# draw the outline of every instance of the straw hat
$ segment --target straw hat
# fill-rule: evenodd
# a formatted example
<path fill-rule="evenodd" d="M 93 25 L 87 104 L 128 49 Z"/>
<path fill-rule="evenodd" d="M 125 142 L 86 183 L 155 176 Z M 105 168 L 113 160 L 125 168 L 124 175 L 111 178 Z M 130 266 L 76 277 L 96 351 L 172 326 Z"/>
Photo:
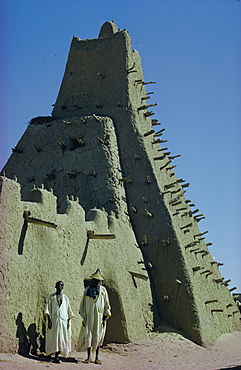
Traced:
<path fill-rule="evenodd" d="M 83 281 L 85 282 L 86 281 L 91 281 L 92 279 L 92 277 L 90 276 L 86 276 L 88 277 L 85 277 Z"/>
<path fill-rule="evenodd" d="M 91 279 L 93 279 L 100 280 L 101 281 L 105 279 L 101 276 L 100 271 L 98 268 L 95 273 L 91 275 Z"/>

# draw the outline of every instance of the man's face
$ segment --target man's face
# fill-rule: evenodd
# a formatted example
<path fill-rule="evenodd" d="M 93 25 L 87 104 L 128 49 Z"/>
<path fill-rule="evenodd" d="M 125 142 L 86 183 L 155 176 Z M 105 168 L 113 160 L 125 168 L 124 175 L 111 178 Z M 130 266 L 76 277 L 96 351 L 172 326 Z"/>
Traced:
<path fill-rule="evenodd" d="M 64 287 L 64 285 L 62 281 L 58 281 L 56 284 L 56 286 L 55 286 L 57 291 L 62 291 Z"/>
<path fill-rule="evenodd" d="M 94 280 L 93 278 L 91 284 L 94 288 L 95 287 L 99 284 L 100 281 L 94 278 Z"/>

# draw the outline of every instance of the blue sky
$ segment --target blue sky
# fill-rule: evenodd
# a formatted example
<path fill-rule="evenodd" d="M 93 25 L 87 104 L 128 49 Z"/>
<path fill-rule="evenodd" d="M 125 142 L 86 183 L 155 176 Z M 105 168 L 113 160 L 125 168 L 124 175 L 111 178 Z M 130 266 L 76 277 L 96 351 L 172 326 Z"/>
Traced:
<path fill-rule="evenodd" d="M 199 225 L 201 232 L 208 230 L 206 241 L 214 243 L 209 250 L 217 261 L 225 263 L 220 270 L 225 279 L 231 279 L 230 288 L 237 286 L 236 292 L 241 292 L 241 178 L 240 174 L 241 110 L 240 104 L 241 92 L 241 75 L 240 71 L 241 51 L 241 2 L 234 0 L 84 0 L 0 0 L 0 53 L 1 83 L 0 87 L 1 101 L 0 169 L 4 165 L 26 128 L 30 119 L 42 115 L 50 115 L 57 96 L 64 71 L 71 40 L 74 34 L 83 39 L 97 37 L 101 26 L 106 20 L 114 20 L 120 29 L 127 28 L 132 39 L 132 46 L 141 53 L 145 81 L 157 81 L 152 87 L 155 93 L 152 102 L 159 105 L 152 110 L 165 129 L 165 137 L 168 141 L 167 145 L 173 155 L 182 154 L 172 164 L 177 164 L 176 175 L 191 183 L 186 194 L 206 217 Z"/>

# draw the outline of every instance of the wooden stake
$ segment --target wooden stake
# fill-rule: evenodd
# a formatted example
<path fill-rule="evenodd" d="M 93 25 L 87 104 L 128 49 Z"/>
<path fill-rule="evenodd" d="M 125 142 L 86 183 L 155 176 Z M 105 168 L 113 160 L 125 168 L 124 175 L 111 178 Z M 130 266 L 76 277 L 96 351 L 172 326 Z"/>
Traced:
<path fill-rule="evenodd" d="M 168 156 L 170 157 L 168 158 L 172 160 L 178 157 L 181 157 L 181 155 L 176 155 L 172 156 Z"/>
<path fill-rule="evenodd" d="M 165 128 L 164 128 L 160 130 L 155 133 L 156 136 L 159 134 L 164 132 L 165 130 Z"/>
<path fill-rule="evenodd" d="M 147 105 L 147 108 L 157 106 L 159 104 L 155 103 L 153 104 L 151 104 Z"/>
<path fill-rule="evenodd" d="M 144 101 L 142 100 L 146 100 L 150 99 L 150 96 L 145 96 L 147 97 L 142 97 L 141 100 Z"/>
<path fill-rule="evenodd" d="M 186 225 L 179 228 L 182 230 L 184 229 L 192 226 L 192 223 L 190 223 Z"/>
<path fill-rule="evenodd" d="M 151 184 L 151 180 L 150 176 L 145 176 L 145 179 L 147 184 Z"/>
<path fill-rule="evenodd" d="M 142 82 L 143 85 L 151 84 L 155 84 L 157 82 L 153 82 L 151 81 L 149 82 Z"/>
<path fill-rule="evenodd" d="M 87 233 L 87 238 L 90 239 L 114 239 L 117 237 L 113 234 L 94 234 L 94 231 L 92 230 L 88 230 Z"/>
<path fill-rule="evenodd" d="M 208 251 L 204 251 L 202 254 L 202 257 L 208 255 L 210 253 Z"/>
<path fill-rule="evenodd" d="M 62 149 L 66 149 L 66 146 L 62 140 L 58 140 L 60 141 L 57 141 L 57 143 L 60 147 L 61 146 Z"/>
<path fill-rule="evenodd" d="M 185 246 L 185 249 L 191 248 L 192 247 L 198 243 L 196 242 L 193 242 L 189 243 L 189 244 Z"/>
<path fill-rule="evenodd" d="M 157 126 L 162 124 L 158 122 L 156 123 L 152 123 L 152 126 Z"/>
<path fill-rule="evenodd" d="M 146 276 L 142 274 L 137 273 L 130 271 L 129 272 L 133 277 L 141 279 L 146 281 L 147 279 L 148 281 L 148 276 Z"/>
<path fill-rule="evenodd" d="M 154 216 L 146 209 L 144 209 L 144 211 L 148 217 L 152 218 Z"/>
<path fill-rule="evenodd" d="M 161 160 L 165 158 L 165 155 L 162 156 L 153 158 L 155 160 Z"/>
<path fill-rule="evenodd" d="M 124 178 L 119 179 L 119 181 L 124 182 L 132 183 L 132 181 L 130 177 L 129 176 Z"/>
<path fill-rule="evenodd" d="M 205 232 L 194 235 L 194 238 L 201 236 L 209 232 L 207 231 L 205 231 Z"/>
<path fill-rule="evenodd" d="M 151 130 L 147 132 L 144 134 L 145 137 L 154 133 L 156 132 L 153 130 Z"/>
<path fill-rule="evenodd" d="M 166 169 L 169 170 L 174 169 L 174 168 L 178 166 L 176 165 L 172 165 L 174 166 L 170 166 L 170 167 Z"/>
<path fill-rule="evenodd" d="M 96 119 L 96 121 L 100 122 L 102 120 L 94 114 L 91 115 Z"/>
<path fill-rule="evenodd" d="M 191 186 L 190 185 L 190 183 L 185 183 L 187 184 L 181 185 L 183 189 L 184 188 Z"/>
<path fill-rule="evenodd" d="M 194 218 L 196 222 L 198 222 L 202 220 L 203 219 L 205 219 L 205 217 L 195 218 L 197 217 Z"/>
<path fill-rule="evenodd" d="M 225 278 L 221 278 L 219 279 L 218 279 L 213 280 L 217 283 L 221 283 L 224 279 Z"/>
<path fill-rule="evenodd" d="M 221 285 L 225 285 L 228 286 L 228 283 L 231 282 L 231 279 L 229 279 L 223 282 L 223 281 Z M 227 284 L 227 285 L 226 285 Z"/>
<path fill-rule="evenodd" d="M 206 300 L 205 304 L 216 303 L 219 301 L 216 299 L 213 300 L 207 301 Z"/>
<path fill-rule="evenodd" d="M 180 187 L 179 189 L 175 190 L 176 191 L 171 191 L 171 194 L 175 194 L 181 191 Z"/>
<path fill-rule="evenodd" d="M 199 274 L 204 274 L 208 272 L 210 272 L 210 270 L 205 270 L 203 271 Z"/>
<path fill-rule="evenodd" d="M 164 143 L 168 141 L 169 140 L 162 140 L 159 138 L 155 140 L 151 143 L 153 144 L 160 143 Z"/>
<path fill-rule="evenodd" d="M 207 252 L 203 250 L 199 250 L 201 251 L 196 252 L 196 254 L 201 253 L 205 253 Z"/>
<path fill-rule="evenodd" d="M 133 67 L 128 68 L 127 71 L 127 72 L 132 71 L 135 67 L 135 61 L 132 66 Z"/>
<path fill-rule="evenodd" d="M 181 195 L 179 195 L 175 198 L 170 200 L 169 203 L 169 204 L 173 204 L 174 203 L 180 199 Z"/>
<path fill-rule="evenodd" d="M 199 210 L 199 209 L 195 209 L 197 210 L 191 211 L 192 216 L 195 212 L 196 214 Z"/>
<path fill-rule="evenodd" d="M 200 248 L 196 248 L 191 250 L 190 249 L 190 253 L 198 251 Z"/>
<path fill-rule="evenodd" d="M 167 161 L 169 162 L 165 162 L 167 163 L 161 167 L 160 166 L 160 170 L 162 170 L 166 167 L 171 163 L 171 160 Z"/>
<path fill-rule="evenodd" d="M 155 134 L 155 137 L 159 137 L 163 136 L 163 133 L 159 133 L 161 134 Z"/>
<path fill-rule="evenodd" d="M 210 271 L 206 276 L 206 277 L 212 274 L 214 272 Z"/>
<path fill-rule="evenodd" d="M 142 110 L 147 109 L 148 106 L 147 105 L 143 105 L 137 108 L 138 111 Z"/>
<path fill-rule="evenodd" d="M 23 219 L 24 218 L 26 222 L 35 224 L 44 226 L 52 228 L 56 228 L 57 226 L 57 225 L 51 222 L 44 221 L 40 219 L 29 217 L 31 215 L 30 211 L 24 211 L 23 215 Z"/>
<path fill-rule="evenodd" d="M 147 245 L 148 244 L 148 240 L 146 235 L 143 235 L 143 238 L 141 244 L 143 245 Z"/>
<path fill-rule="evenodd" d="M 149 112 L 144 113 L 144 117 L 148 117 L 154 115 L 154 112 L 151 111 Z"/>
<path fill-rule="evenodd" d="M 175 182 L 168 184 L 164 186 L 164 189 L 168 189 L 176 185 L 176 180 Z"/>
<path fill-rule="evenodd" d="M 168 150 L 168 148 L 162 148 L 158 149 L 158 151 L 162 151 L 165 152 L 163 151 Z M 165 154 L 164 152 L 163 154 Z"/>
<path fill-rule="evenodd" d="M 200 268 L 202 267 L 198 266 L 191 269 L 195 272 L 198 271 L 204 267 Z"/>
<path fill-rule="evenodd" d="M 202 214 L 198 214 L 197 216 L 196 214 L 194 218 L 197 219 L 195 218 L 199 218 L 205 215 Z M 204 216 L 204 218 L 205 218 L 205 217 Z"/>

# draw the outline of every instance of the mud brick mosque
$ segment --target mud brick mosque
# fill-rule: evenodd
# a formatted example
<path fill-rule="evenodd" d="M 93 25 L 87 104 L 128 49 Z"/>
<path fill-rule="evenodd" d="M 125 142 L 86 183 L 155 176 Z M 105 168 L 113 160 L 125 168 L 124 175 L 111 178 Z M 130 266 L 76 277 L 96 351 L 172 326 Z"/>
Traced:
<path fill-rule="evenodd" d="M 84 290 L 83 279 L 99 268 L 105 279 L 104 283 L 109 293 L 113 314 L 107 325 L 106 341 L 124 342 L 146 338 L 148 332 L 157 331 L 166 326 L 181 331 L 197 344 L 204 345 L 212 343 L 222 334 L 237 330 L 241 316 L 230 293 L 236 288 L 229 288 L 229 281 L 220 276 L 219 264 L 212 258 L 205 238 L 207 231 L 201 232 L 198 226 L 203 217 L 192 202 L 184 197 L 189 184 L 175 175 L 175 156 L 170 153 L 163 138 L 164 129 L 153 115 L 152 108 L 157 103 L 153 102 L 152 81 L 145 81 L 138 52 L 132 49 L 129 33 L 118 29 L 114 22 L 105 22 L 101 28 L 98 38 L 85 40 L 73 37 L 61 87 L 51 116 L 33 118 L 2 171 L 0 179 L 0 211 L 2 216 L 0 246 L 1 259 L 0 266 L 0 352 L 24 350 L 31 344 L 36 346 L 36 350 L 41 350 L 44 340 L 43 311 L 47 297 L 53 292 L 56 281 L 63 280 L 65 285 L 64 292 L 69 298 L 76 317 L 72 321 L 73 348 L 76 343 L 81 320 L 78 314 L 80 299 Z"/>

